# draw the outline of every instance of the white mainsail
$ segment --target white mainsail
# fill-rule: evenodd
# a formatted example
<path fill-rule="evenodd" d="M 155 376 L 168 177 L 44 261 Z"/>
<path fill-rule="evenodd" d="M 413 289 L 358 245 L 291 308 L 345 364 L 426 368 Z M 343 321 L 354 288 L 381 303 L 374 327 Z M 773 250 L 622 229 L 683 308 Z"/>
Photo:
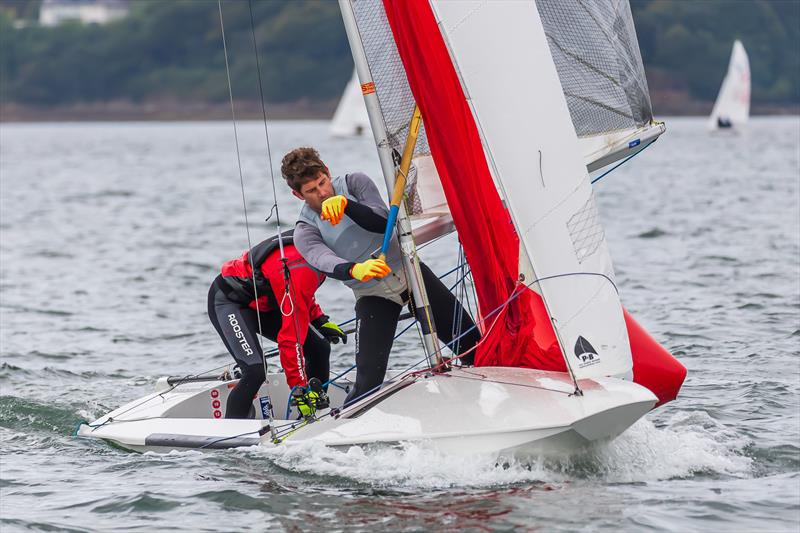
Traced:
<path fill-rule="evenodd" d="M 333 136 L 342 137 L 360 136 L 369 132 L 369 120 L 362 94 L 357 74 L 354 69 L 353 74 L 346 87 L 331 121 L 330 128 L 330 132 Z"/>
<path fill-rule="evenodd" d="M 720 127 L 735 127 L 744 125 L 749 119 L 751 84 L 749 61 L 747 54 L 741 42 L 737 39 L 733 45 L 729 66 L 708 122 L 709 129 L 716 129 Z"/>
<path fill-rule="evenodd" d="M 539 14 L 534 4 L 510 0 L 449 2 L 433 0 L 431 3 L 480 131 L 489 162 L 513 218 L 534 279 L 551 278 L 534 285 L 545 301 L 566 358 L 577 378 L 628 374 L 632 368 L 631 352 L 621 305 L 613 280 L 613 269 L 576 133 Z M 510 88 L 499 92 L 498 87 Z"/>
<path fill-rule="evenodd" d="M 653 142 L 665 129 L 664 124 L 654 121 L 648 87 L 630 7 L 627 0 L 608 0 L 588 2 L 577 0 L 537 0 L 536 5 L 569 110 L 587 166 L 590 172 L 637 152 Z"/>

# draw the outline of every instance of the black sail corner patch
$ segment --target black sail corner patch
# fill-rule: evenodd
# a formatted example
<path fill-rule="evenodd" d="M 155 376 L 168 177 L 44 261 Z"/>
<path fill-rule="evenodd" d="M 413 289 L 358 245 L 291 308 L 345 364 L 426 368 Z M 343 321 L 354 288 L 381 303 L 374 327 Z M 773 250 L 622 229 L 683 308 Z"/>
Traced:
<path fill-rule="evenodd" d="M 600 362 L 600 358 L 596 351 L 589 341 L 580 335 L 576 342 L 574 350 L 576 356 L 579 362 L 579 368 L 583 368 Z"/>

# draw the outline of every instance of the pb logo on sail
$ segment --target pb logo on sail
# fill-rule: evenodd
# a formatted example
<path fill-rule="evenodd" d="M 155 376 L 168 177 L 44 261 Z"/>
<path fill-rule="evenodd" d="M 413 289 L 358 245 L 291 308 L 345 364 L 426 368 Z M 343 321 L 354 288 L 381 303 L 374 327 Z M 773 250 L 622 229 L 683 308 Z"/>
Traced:
<path fill-rule="evenodd" d="M 586 339 L 579 335 L 574 350 L 575 354 L 579 362 L 579 368 L 584 368 L 596 364 L 600 362 L 600 358 L 593 346 Z"/>

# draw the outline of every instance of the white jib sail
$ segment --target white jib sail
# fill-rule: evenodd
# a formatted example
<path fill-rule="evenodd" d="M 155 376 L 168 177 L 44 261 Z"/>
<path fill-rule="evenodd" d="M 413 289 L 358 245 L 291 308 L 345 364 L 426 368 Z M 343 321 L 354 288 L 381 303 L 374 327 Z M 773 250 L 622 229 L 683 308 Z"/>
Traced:
<path fill-rule="evenodd" d="M 330 133 L 335 136 L 343 137 L 360 136 L 370 132 L 370 127 L 368 115 L 364 102 L 357 74 L 355 70 L 345 89 L 332 119 L 330 126 Z"/>
<path fill-rule="evenodd" d="M 751 83 L 749 60 L 743 44 L 737 39 L 734 43 L 728 69 L 724 79 L 710 117 L 708 125 L 711 130 L 719 127 L 720 122 L 727 123 L 734 127 L 744 125 L 749 118 Z"/>
<path fill-rule="evenodd" d="M 447 2 L 432 0 L 432 4 L 466 95 L 473 110 L 495 178 L 501 186 L 535 279 L 549 278 L 531 286 L 542 295 L 554 324 L 566 359 L 577 378 L 628 375 L 632 368 L 630 347 L 620 301 L 613 282 L 613 270 L 603 230 L 600 224 L 583 156 L 535 3 L 509 0 Z"/>

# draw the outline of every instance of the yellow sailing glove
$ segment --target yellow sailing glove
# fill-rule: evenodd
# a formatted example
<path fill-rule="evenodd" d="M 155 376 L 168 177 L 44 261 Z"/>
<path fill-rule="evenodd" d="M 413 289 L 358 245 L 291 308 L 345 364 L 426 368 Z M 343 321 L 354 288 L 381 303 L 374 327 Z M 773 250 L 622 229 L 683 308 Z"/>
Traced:
<path fill-rule="evenodd" d="M 347 198 L 342 195 L 337 195 L 324 200 L 321 207 L 321 217 L 323 220 L 327 220 L 334 226 L 338 224 L 344 215 L 344 212 L 348 202 Z"/>
<path fill-rule="evenodd" d="M 356 263 L 350 270 L 350 274 L 353 278 L 363 282 L 369 281 L 375 278 L 382 278 L 388 275 L 392 271 L 383 259 L 369 259 L 361 263 Z"/>

